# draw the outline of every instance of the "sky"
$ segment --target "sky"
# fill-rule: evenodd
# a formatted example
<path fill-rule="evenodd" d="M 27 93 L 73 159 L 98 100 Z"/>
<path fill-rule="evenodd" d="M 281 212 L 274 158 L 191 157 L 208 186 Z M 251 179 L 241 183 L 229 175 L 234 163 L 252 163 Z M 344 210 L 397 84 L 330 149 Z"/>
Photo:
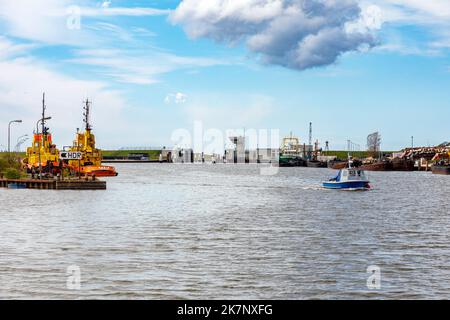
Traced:
<path fill-rule="evenodd" d="M 382 137 L 382 149 L 397 150 L 410 146 L 413 135 L 415 145 L 436 145 L 449 140 L 450 92 L 450 0 L 164 0 L 102 1 L 80 0 L 0 0 L 0 151 L 7 145 L 7 127 L 10 120 L 21 119 L 24 123 L 12 125 L 12 146 L 22 134 L 31 136 L 41 113 L 42 93 L 46 93 L 47 113 L 53 118 L 48 123 L 58 147 L 71 145 L 76 128 L 82 127 L 82 104 L 87 97 L 92 101 L 92 123 L 98 146 L 105 149 L 171 146 L 180 142 L 180 132 L 192 133 L 199 129 L 205 146 L 211 132 L 222 132 L 225 138 L 231 130 L 279 130 L 280 139 L 291 132 L 307 144 L 309 123 L 313 122 L 313 138 L 323 145 L 328 140 L 331 149 L 346 149 L 348 139 L 365 148 L 367 135 L 378 130 Z"/>

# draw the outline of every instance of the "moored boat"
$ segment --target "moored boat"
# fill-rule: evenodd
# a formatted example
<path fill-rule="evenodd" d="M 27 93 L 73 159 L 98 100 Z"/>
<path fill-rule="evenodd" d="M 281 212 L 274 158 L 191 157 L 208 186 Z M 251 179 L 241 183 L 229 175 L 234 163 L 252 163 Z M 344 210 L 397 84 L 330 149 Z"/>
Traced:
<path fill-rule="evenodd" d="M 42 117 L 38 122 L 37 128 L 33 136 L 33 142 L 31 147 L 27 148 L 26 155 L 22 161 L 23 166 L 27 169 L 27 172 L 33 175 L 39 173 L 39 176 L 48 175 L 50 176 L 55 175 L 61 172 L 62 164 L 59 158 L 59 151 L 53 143 L 51 134 L 49 130 L 46 126 L 46 122 L 52 118 L 46 116 L 45 94 L 44 93 L 42 103 Z M 41 126 L 41 132 L 39 132 L 39 123 Z"/>
<path fill-rule="evenodd" d="M 70 152 L 81 152 L 82 156 L 81 160 L 69 160 L 68 164 L 71 170 L 78 174 L 83 175 L 102 177 L 109 177 L 118 175 L 114 167 L 102 165 L 102 159 L 103 159 L 101 150 L 96 148 L 95 141 L 95 137 L 92 133 L 92 128 L 90 124 L 90 104 L 89 100 L 86 100 L 84 110 L 85 131 L 83 133 L 77 132 L 75 141 L 70 149 Z"/>
<path fill-rule="evenodd" d="M 395 171 L 414 171 L 416 170 L 415 165 L 415 161 L 409 160 L 408 159 L 394 158 L 392 161 L 392 170 Z"/>
<path fill-rule="evenodd" d="M 307 163 L 307 167 L 314 168 L 327 168 L 328 166 L 327 162 L 320 161 L 316 160 L 308 160 Z"/>
<path fill-rule="evenodd" d="M 328 168 L 336 170 L 340 170 L 346 168 L 348 165 L 348 161 L 338 160 L 333 160 L 328 162 Z M 353 159 L 355 160 L 352 160 L 352 166 L 354 167 L 358 167 L 363 164 L 362 163 L 360 160 L 357 159 Z"/>
<path fill-rule="evenodd" d="M 448 165 L 433 165 L 432 168 L 432 172 L 433 174 L 444 175 L 450 175 L 450 164 L 446 164 Z"/>
<path fill-rule="evenodd" d="M 357 167 L 362 170 L 369 171 L 392 171 L 393 167 L 391 162 L 387 161 L 379 161 L 371 163 L 363 164 L 361 166 Z"/>
<path fill-rule="evenodd" d="M 435 155 L 435 156 L 432 160 L 437 162 L 432 166 L 432 172 L 433 174 L 446 175 L 450 175 L 450 152 L 448 149 L 446 151 Z"/>
<path fill-rule="evenodd" d="M 346 166 L 347 168 L 348 163 L 347 161 L 337 160 L 333 160 L 328 162 L 328 168 L 336 170 L 340 170 L 345 168 Z"/>
<path fill-rule="evenodd" d="M 279 164 L 280 167 L 302 167 L 306 166 L 306 162 L 302 156 L 301 151 L 300 139 L 292 135 L 292 132 L 289 136 L 284 138 L 282 145 L 280 149 Z"/>
<path fill-rule="evenodd" d="M 302 158 L 298 156 L 290 155 L 280 155 L 279 160 L 279 166 L 282 167 L 305 167 L 306 165 L 306 161 Z"/>

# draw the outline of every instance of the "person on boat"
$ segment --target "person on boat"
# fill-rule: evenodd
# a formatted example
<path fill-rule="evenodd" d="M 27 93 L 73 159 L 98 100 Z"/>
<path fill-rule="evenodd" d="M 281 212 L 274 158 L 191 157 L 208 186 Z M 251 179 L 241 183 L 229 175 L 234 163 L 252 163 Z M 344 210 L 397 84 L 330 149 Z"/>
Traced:
<path fill-rule="evenodd" d="M 340 171 L 336 177 L 330 179 L 329 181 L 338 181 L 340 175 Z"/>

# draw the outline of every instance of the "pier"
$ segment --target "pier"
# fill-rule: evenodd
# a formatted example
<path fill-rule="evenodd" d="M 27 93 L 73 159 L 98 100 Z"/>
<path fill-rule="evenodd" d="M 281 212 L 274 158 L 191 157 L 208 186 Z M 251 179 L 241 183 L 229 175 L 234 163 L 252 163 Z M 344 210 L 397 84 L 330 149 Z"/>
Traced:
<path fill-rule="evenodd" d="M 0 179 L 0 188 L 32 189 L 49 190 L 106 190 L 106 181 L 94 180 L 48 180 L 26 179 Z"/>

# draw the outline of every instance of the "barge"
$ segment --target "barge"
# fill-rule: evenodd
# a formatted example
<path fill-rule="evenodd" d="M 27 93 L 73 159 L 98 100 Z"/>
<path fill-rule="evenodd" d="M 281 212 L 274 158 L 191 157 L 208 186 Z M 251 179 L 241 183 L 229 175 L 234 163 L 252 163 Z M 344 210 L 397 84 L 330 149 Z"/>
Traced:
<path fill-rule="evenodd" d="M 450 175 L 450 164 L 446 165 L 433 165 L 432 168 L 432 172 L 433 174 L 444 175 Z"/>

